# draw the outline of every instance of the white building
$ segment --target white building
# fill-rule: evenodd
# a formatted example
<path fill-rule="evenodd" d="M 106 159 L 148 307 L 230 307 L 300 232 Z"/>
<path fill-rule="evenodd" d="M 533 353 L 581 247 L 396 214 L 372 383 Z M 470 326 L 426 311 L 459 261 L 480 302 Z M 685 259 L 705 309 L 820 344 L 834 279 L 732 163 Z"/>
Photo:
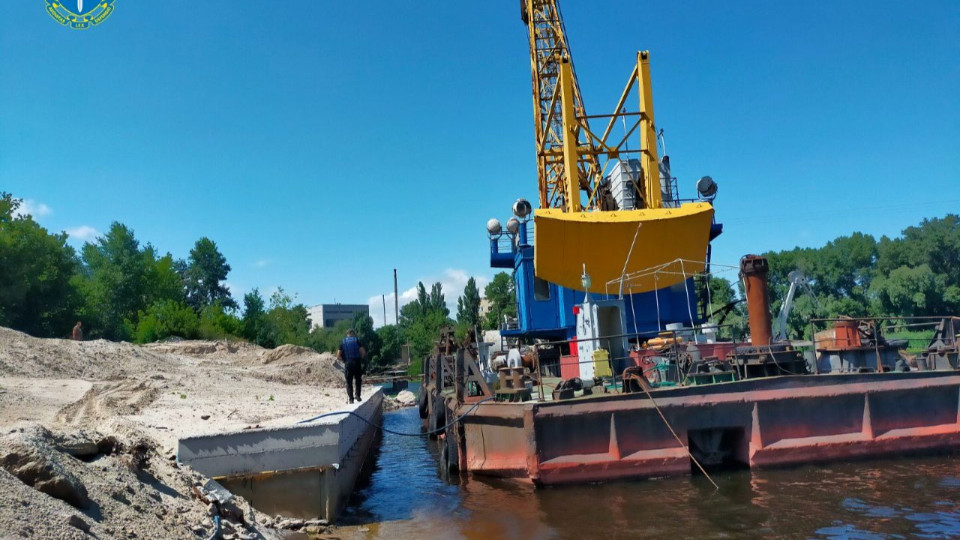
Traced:
<path fill-rule="evenodd" d="M 311 321 L 311 330 L 314 328 L 329 328 L 335 326 L 337 322 L 344 320 L 352 320 L 358 312 L 369 316 L 369 305 L 339 304 L 320 304 L 308 308 L 308 314 Z"/>
<path fill-rule="evenodd" d="M 483 296 L 480 300 L 479 310 L 479 314 L 481 319 L 485 318 L 487 314 L 491 311 L 492 307 L 492 302 Z"/>

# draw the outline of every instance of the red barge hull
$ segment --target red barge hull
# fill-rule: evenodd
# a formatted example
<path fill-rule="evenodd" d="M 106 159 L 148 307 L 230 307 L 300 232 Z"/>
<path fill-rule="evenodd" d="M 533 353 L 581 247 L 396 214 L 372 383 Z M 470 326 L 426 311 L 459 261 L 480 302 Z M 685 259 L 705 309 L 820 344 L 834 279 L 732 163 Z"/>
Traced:
<path fill-rule="evenodd" d="M 770 377 L 719 384 L 653 390 L 648 394 L 609 394 L 559 401 L 510 403 L 492 402 L 459 405 L 454 413 L 462 419 L 461 464 L 475 474 L 529 479 L 539 485 L 548 485 L 687 474 L 691 473 L 691 451 L 703 461 L 733 462 L 752 467 L 768 467 L 945 449 L 960 448 L 960 372 L 931 372 L 851 374 Z"/>

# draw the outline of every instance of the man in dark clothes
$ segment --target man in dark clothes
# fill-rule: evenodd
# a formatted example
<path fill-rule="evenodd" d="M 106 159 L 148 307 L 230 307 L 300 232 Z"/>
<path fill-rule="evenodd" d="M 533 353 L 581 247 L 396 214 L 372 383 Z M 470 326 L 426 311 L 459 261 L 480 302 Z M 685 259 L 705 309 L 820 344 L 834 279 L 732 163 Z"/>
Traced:
<path fill-rule="evenodd" d="M 354 389 L 353 384 L 355 384 L 356 396 L 357 401 L 361 401 L 361 389 L 363 369 L 363 360 L 366 355 L 366 351 L 358 339 L 354 330 L 350 329 L 343 340 L 337 353 L 338 358 L 344 362 L 347 394 L 349 399 L 349 403 L 354 403 Z"/>

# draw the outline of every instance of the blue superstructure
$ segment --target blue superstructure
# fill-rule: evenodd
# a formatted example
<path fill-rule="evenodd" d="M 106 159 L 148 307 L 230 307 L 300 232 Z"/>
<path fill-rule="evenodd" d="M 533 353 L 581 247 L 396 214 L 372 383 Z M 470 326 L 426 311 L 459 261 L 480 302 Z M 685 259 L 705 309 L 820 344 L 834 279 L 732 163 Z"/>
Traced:
<path fill-rule="evenodd" d="M 576 336 L 574 306 L 584 302 L 585 293 L 540 280 L 534 276 L 534 246 L 529 243 L 527 220 L 519 223 L 515 234 L 506 233 L 490 236 L 491 268 L 512 268 L 517 304 L 517 323 L 501 325 L 501 336 L 560 340 L 567 340 Z M 670 323 L 701 324 L 705 320 L 699 308 L 699 292 L 693 277 L 678 285 L 645 293 L 624 294 L 624 307 L 627 331 L 638 333 L 657 332 Z M 591 298 L 597 300 L 616 298 L 617 294 L 604 295 L 603 286 L 599 285 L 596 291 L 591 290 Z M 710 237 L 711 241 L 722 233 L 722 224 L 715 223 L 711 226 Z M 509 248 L 500 244 L 504 236 L 510 240 Z M 587 255 L 587 271 L 589 271 L 589 257 L 594 255 Z M 709 270 L 710 254 L 708 249 L 707 264 Z M 579 265 L 578 260 L 570 263 Z"/>

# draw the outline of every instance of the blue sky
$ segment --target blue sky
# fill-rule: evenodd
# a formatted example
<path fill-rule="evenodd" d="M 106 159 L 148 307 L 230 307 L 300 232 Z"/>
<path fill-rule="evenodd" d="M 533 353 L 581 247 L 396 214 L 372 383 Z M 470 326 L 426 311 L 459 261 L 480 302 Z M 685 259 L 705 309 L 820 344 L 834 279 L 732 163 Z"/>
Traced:
<path fill-rule="evenodd" d="M 75 246 L 120 220 L 162 251 L 184 258 L 199 236 L 212 237 L 233 267 L 228 281 L 237 296 L 257 286 L 266 291 L 282 286 L 305 303 L 370 301 L 379 324 L 380 294 L 392 292 L 392 268 L 399 269 L 401 292 L 421 280 L 442 280 L 452 301 L 468 275 L 490 278 L 484 223 L 492 216 L 505 220 L 516 197 L 536 198 L 529 59 L 516 1 L 262 2 L 117 0 L 115 13 L 99 27 L 78 32 L 58 25 L 44 13 L 44 0 L 20 0 L 6 4 L 0 24 L 0 188 L 28 201 L 38 221 L 52 230 L 70 230 Z M 726 231 L 713 245 L 716 262 L 735 263 L 743 253 L 815 245 L 856 230 L 880 236 L 960 207 L 960 3 L 954 0 L 801 2 L 656 2 L 583 0 L 563 3 L 569 37 L 588 113 L 607 113 L 614 106 L 639 48 L 651 50 L 655 110 L 683 195 L 692 196 L 695 179 L 709 173 L 721 186 L 715 207 Z"/>

